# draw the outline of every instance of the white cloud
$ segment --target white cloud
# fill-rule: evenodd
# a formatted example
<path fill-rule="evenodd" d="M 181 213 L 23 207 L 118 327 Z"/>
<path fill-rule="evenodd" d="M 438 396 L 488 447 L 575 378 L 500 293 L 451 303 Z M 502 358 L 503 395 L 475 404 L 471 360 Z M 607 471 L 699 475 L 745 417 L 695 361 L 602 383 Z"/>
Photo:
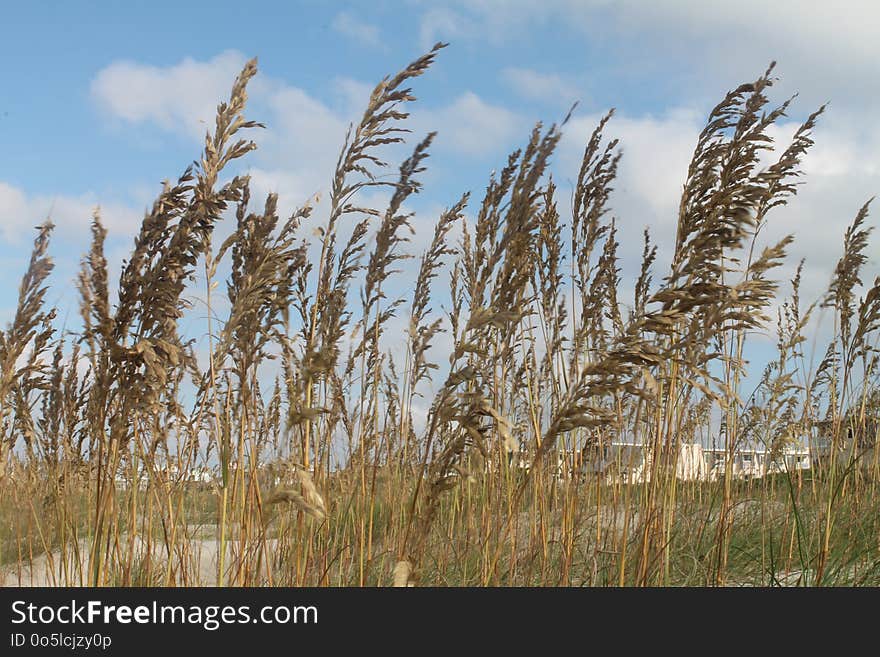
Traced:
<path fill-rule="evenodd" d="M 557 74 L 540 73 L 527 68 L 507 67 L 502 72 L 502 76 L 511 88 L 522 97 L 533 100 L 537 100 L 556 105 L 563 104 L 570 104 L 577 99 L 578 93 L 573 84 L 565 78 Z"/>
<path fill-rule="evenodd" d="M 413 114 L 413 123 L 417 128 L 416 133 L 434 130 L 438 132 L 434 148 L 451 150 L 458 154 L 476 156 L 496 153 L 501 149 L 506 148 L 513 139 L 523 136 L 528 125 L 527 121 L 507 108 L 489 103 L 472 92 L 465 92 L 448 106 L 435 109 L 414 109 Z"/>
<path fill-rule="evenodd" d="M 342 80 L 337 83 L 337 90 L 344 100 L 346 117 L 299 88 L 259 74 L 247 87 L 251 101 L 267 109 L 267 129 L 252 132 L 249 136 L 257 142 L 259 150 L 242 162 L 250 169 L 256 191 L 278 191 L 285 208 L 300 206 L 309 197 L 328 185 L 349 121 L 356 116 L 349 100 L 361 91 L 356 82 Z M 200 143 L 207 129 L 212 128 L 217 104 L 228 96 L 233 81 L 246 61 L 245 55 L 235 51 L 227 51 L 204 62 L 188 58 L 170 67 L 155 67 L 132 62 L 116 62 L 101 70 L 92 82 L 92 95 L 100 107 L 114 119 L 130 124 L 151 124 L 168 131 L 186 134 L 196 143 Z"/>
<path fill-rule="evenodd" d="M 341 99 L 345 115 L 353 117 L 357 116 L 362 113 L 368 102 L 375 85 L 345 77 L 338 77 L 333 82 L 333 88 L 338 97 Z"/>
<path fill-rule="evenodd" d="M 652 3 L 648 6 L 634 0 L 628 0 L 619 6 L 627 24 L 669 27 L 709 40 L 720 34 L 727 34 L 744 43 L 756 37 L 766 42 L 772 42 L 785 50 L 792 49 L 821 58 L 830 57 L 839 60 L 860 61 L 880 57 L 880 43 L 876 38 L 876 26 L 880 20 L 880 6 L 871 0 L 849 0 L 832 5 L 827 3 L 810 3 L 809 8 L 800 0 L 778 0 L 770 4 L 759 0 L 744 0 L 734 3 L 707 3 L 696 0 L 668 0 Z"/>
<path fill-rule="evenodd" d="M 27 199 L 22 191 L 8 184 L 0 182 L 0 230 L 5 241 L 9 242 L 20 238 L 23 227 L 28 225 L 30 218 L 30 210 Z"/>
<path fill-rule="evenodd" d="M 333 29 L 345 36 L 351 39 L 368 46 L 376 47 L 382 45 L 379 30 L 377 26 L 362 21 L 348 11 L 344 11 L 337 14 L 334 18 L 332 24 Z"/>
<path fill-rule="evenodd" d="M 325 105 L 301 89 L 294 87 L 285 87 L 271 94 L 268 100 L 271 119 L 267 130 L 258 136 L 264 149 L 282 149 L 311 168 L 318 168 L 335 161 L 337 153 L 343 142 L 348 122 Z M 272 152 L 272 159 L 283 157 L 282 152 Z"/>
<path fill-rule="evenodd" d="M 648 27 L 656 31 L 661 27 L 671 27 L 678 31 L 704 34 L 708 30 L 712 32 L 731 32 L 743 38 L 743 31 L 771 35 L 779 40 L 797 43 L 802 47 L 818 46 L 861 57 L 865 54 L 865 45 L 875 53 L 880 53 L 880 44 L 876 44 L 874 27 L 880 17 L 880 7 L 872 0 L 844 0 L 836 4 L 812 3 L 807 8 L 801 0 L 780 0 L 770 3 L 759 0 L 742 0 L 736 3 L 707 3 L 700 0 L 660 0 L 647 4 L 640 0 L 548 0 L 538 3 L 526 0 L 453 0 L 444 2 L 431 1 L 431 7 L 423 15 L 423 20 L 446 15 L 454 16 L 462 31 L 499 33 L 502 27 L 510 40 L 521 36 L 518 32 L 552 20 L 563 21 L 572 28 L 589 32 L 630 31 Z M 835 43 L 823 43 L 828 34 L 849 35 L 850 39 L 840 39 Z M 605 18 L 601 23 L 595 18 Z"/>
<path fill-rule="evenodd" d="M 132 238 L 140 226 L 141 213 L 123 203 L 107 201 L 92 193 L 76 196 L 31 194 L 0 180 L 0 269 L 8 282 L 11 291 L 0 306 L 0 325 L 11 319 L 14 313 L 15 287 L 25 272 L 36 232 L 35 227 L 50 219 L 56 225 L 50 238 L 49 254 L 56 266 L 50 279 L 47 304 L 58 308 L 60 321 L 69 325 L 76 323 L 78 297 L 74 286 L 81 258 L 88 251 L 91 240 L 90 226 L 95 208 L 99 207 L 101 219 L 108 233 L 105 251 L 107 257 L 111 295 L 115 293 L 115 286 L 122 261 L 130 252 Z"/>
<path fill-rule="evenodd" d="M 422 49 L 427 49 L 433 46 L 437 41 L 449 41 L 461 37 L 473 36 L 478 32 L 470 21 L 457 12 L 443 6 L 435 6 L 425 12 L 421 18 L 419 30 L 419 42 Z"/>
<path fill-rule="evenodd" d="M 452 0 L 442 3 L 433 2 L 422 16 L 422 33 L 441 33 L 441 28 L 458 38 L 506 45 L 524 38 L 536 38 L 536 29 L 544 27 L 583 34 L 595 44 L 602 44 L 609 58 L 627 63 L 622 68 L 654 71 L 658 66 L 696 74 L 704 84 L 716 85 L 720 75 L 732 85 L 743 76 L 756 76 L 772 60 L 779 60 L 779 71 L 795 83 L 810 106 L 828 99 L 846 102 L 850 99 L 880 98 L 880 86 L 866 82 L 875 79 L 880 71 L 880 39 L 876 39 L 876 27 L 880 22 L 880 5 L 872 0 L 850 0 L 834 3 L 805 3 L 801 0 L 743 0 L 732 3 L 705 2 L 701 0 L 659 0 L 647 3 L 642 0 L 548 0 L 538 3 L 527 0 Z"/>
<path fill-rule="evenodd" d="M 349 124 L 359 118 L 373 85 L 348 78 L 338 78 L 330 82 L 329 89 L 341 101 L 334 108 L 301 88 L 258 75 L 249 88 L 249 96 L 265 109 L 264 120 L 268 127 L 252 134 L 260 149 L 247 159 L 255 178 L 263 177 L 264 187 L 274 187 L 283 195 L 289 191 L 295 194 L 294 204 L 298 205 L 314 193 L 326 190 Z M 206 61 L 185 60 L 178 64 L 163 68 L 118 61 L 99 72 L 92 85 L 93 94 L 99 105 L 115 119 L 134 124 L 150 123 L 169 131 L 183 131 L 200 141 L 208 126 L 196 117 L 213 117 L 217 101 L 227 95 L 229 86 L 246 59 L 239 53 L 230 51 Z M 440 131 L 435 147 L 463 155 L 485 154 L 507 144 L 524 124 L 514 112 L 488 102 L 468 91 L 448 105 L 431 108 L 414 105 L 409 125 L 417 135 L 433 130 Z M 276 188 L 283 180 L 287 189 Z"/>
<path fill-rule="evenodd" d="M 55 233 L 70 238 L 82 238 L 82 243 L 88 244 L 88 228 L 91 223 L 94 209 L 99 206 L 102 221 L 108 230 L 128 236 L 139 226 L 141 216 L 130 207 L 114 202 L 102 202 L 96 195 L 89 193 L 78 196 L 62 196 L 30 195 L 7 183 L 0 181 L 0 234 L 7 244 L 26 244 L 33 235 L 31 229 L 50 218 L 56 226 Z"/>
<path fill-rule="evenodd" d="M 623 154 L 619 167 L 612 203 L 615 215 L 619 216 L 626 228 L 621 228 L 635 241 L 641 240 L 641 229 L 646 224 L 666 233 L 675 229 L 677 208 L 688 165 L 701 127 L 699 118 L 693 111 L 677 110 L 658 117 L 652 116 L 633 117 L 617 113 L 604 130 L 606 138 L 620 138 L 619 147 Z M 575 116 L 565 128 L 559 156 L 562 179 L 574 180 L 581 163 L 584 148 L 601 115 Z M 674 240 L 674 234 L 670 237 L 665 233 L 660 238 L 666 242 Z"/>
<path fill-rule="evenodd" d="M 246 57 L 238 51 L 226 51 L 205 62 L 186 58 L 178 64 L 168 67 L 159 67 L 127 61 L 118 61 L 101 70 L 91 83 L 91 94 L 96 103 L 110 115 L 129 123 L 153 122 L 165 129 L 181 132 L 200 138 L 212 127 L 218 103 L 228 98 L 232 82 L 245 65 Z"/>

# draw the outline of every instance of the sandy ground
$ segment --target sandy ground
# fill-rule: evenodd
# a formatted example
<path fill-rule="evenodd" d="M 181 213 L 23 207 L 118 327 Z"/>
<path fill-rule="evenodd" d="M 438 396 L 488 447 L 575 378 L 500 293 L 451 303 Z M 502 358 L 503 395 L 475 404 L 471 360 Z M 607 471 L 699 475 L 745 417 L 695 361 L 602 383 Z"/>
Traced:
<path fill-rule="evenodd" d="M 71 585 L 76 586 L 86 585 L 88 580 L 89 542 L 81 539 L 75 549 L 72 544 L 64 555 L 57 549 L 14 564 L 0 567 L 0 586 L 23 586 L 46 587 Z M 171 554 L 171 581 L 158 581 L 155 585 L 172 584 L 210 586 L 216 584 L 219 548 L 215 527 L 200 527 L 189 534 L 194 537 L 186 542 L 187 550 L 180 548 Z M 148 558 L 152 561 L 153 572 L 165 573 L 169 557 L 162 541 L 154 542 L 150 550 L 143 538 L 135 537 L 132 546 L 127 537 L 123 537 L 118 548 L 122 561 L 126 561 L 130 550 L 134 549 L 135 563 L 141 563 Z M 234 568 L 239 552 L 236 542 L 228 542 L 227 547 L 227 572 Z M 268 549 L 272 549 L 276 540 L 270 539 L 266 541 Z"/>

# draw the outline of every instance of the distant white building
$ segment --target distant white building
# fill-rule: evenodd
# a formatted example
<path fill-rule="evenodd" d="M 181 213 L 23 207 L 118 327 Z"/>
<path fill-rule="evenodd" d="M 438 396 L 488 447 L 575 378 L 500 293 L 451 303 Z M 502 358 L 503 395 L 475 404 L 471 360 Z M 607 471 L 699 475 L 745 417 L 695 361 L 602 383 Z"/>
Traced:
<path fill-rule="evenodd" d="M 638 443 L 630 443 L 614 441 L 583 452 L 558 450 L 556 474 L 561 477 L 574 472 L 588 472 L 604 476 L 608 483 L 645 483 L 650 481 L 652 469 L 651 446 Z M 731 475 L 736 478 L 760 478 L 767 474 L 811 469 L 811 455 L 809 449 L 789 446 L 772 458 L 767 449 L 756 447 L 736 450 L 731 461 Z M 705 448 L 700 443 L 684 443 L 679 446 L 679 451 L 675 460 L 675 474 L 677 479 L 684 481 L 715 481 L 724 477 L 729 453 L 724 449 Z M 532 464 L 527 454 L 521 452 L 514 460 L 518 467 L 526 469 Z"/>
<path fill-rule="evenodd" d="M 733 455 L 731 470 L 734 477 L 741 478 L 760 478 L 767 474 L 787 472 L 793 472 L 799 470 L 809 470 L 812 464 L 811 453 L 808 448 L 791 446 L 787 446 L 773 457 L 770 451 L 763 447 L 755 447 L 736 450 Z M 720 478 L 724 475 L 728 454 L 726 449 L 704 449 L 707 459 L 711 463 L 710 470 L 710 480 Z"/>

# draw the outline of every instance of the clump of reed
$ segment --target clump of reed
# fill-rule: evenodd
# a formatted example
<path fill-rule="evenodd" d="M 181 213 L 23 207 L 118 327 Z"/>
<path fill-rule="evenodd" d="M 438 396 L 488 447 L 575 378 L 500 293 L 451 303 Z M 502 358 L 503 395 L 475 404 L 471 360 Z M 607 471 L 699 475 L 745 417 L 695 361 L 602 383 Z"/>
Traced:
<path fill-rule="evenodd" d="M 566 124 L 535 127 L 481 193 L 466 192 L 439 215 L 425 253 L 409 253 L 410 198 L 417 193 L 435 134 L 424 135 L 390 178 L 386 147 L 403 144 L 413 92 L 407 85 L 427 71 L 444 43 L 375 86 L 361 120 L 348 130 L 320 217 L 309 203 L 282 219 L 274 193 L 253 208 L 249 177 L 223 173 L 256 146 L 243 134 L 262 125 L 245 117 L 248 84 L 258 69 L 249 61 L 220 106 L 200 159 L 164 188 L 144 218 L 112 299 L 100 213 L 93 217 L 91 246 L 78 275 L 81 327 L 59 333 L 47 302 L 51 221 L 39 227 L 14 318 L 0 338 L 0 562 L 21 579 L 26 566 L 43 557 L 52 583 L 79 585 L 417 585 L 877 584 L 880 580 L 877 534 L 878 433 L 877 334 L 880 327 L 880 277 L 859 297 L 871 228 L 865 203 L 843 238 L 843 253 L 825 296 L 803 309 L 800 296 L 801 265 L 776 314 L 777 352 L 750 396 L 743 392 L 749 336 L 768 327 L 780 290 L 774 273 L 796 245 L 792 237 L 764 245 L 760 231 L 796 192 L 801 164 L 824 106 L 809 116 L 767 167 L 758 165 L 773 145 L 769 132 L 793 101 L 771 106 L 772 70 L 728 93 L 709 114 L 686 174 L 669 270 L 657 277 L 657 248 L 647 230 L 632 302 L 621 298 L 622 223 L 610 215 L 620 154 L 618 141 L 605 138 L 614 112 L 602 117 L 586 145 L 568 211 L 548 170 Z M 789 445 L 807 443 L 823 458 L 809 470 L 788 470 L 748 480 L 735 478 L 738 450 L 759 447 L 778 458 Z M 676 474 L 682 446 L 723 430 L 724 457 L 712 480 L 682 482 Z M 804 351 L 813 311 L 820 306 L 833 310 L 834 333 L 815 371 Z M 200 275 L 206 307 L 207 355 L 180 328 Z M 637 482 L 621 460 L 594 467 L 614 441 L 640 443 L 647 457 Z M 420 257 L 412 296 L 391 298 L 403 259 Z M 226 272 L 226 317 L 215 317 L 215 291 L 219 272 Z M 389 191 L 386 207 L 367 207 L 361 199 L 378 187 Z M 220 221 L 235 221 L 228 237 L 215 249 L 214 232 Z M 451 352 L 438 355 L 435 343 L 447 332 Z M 389 329 L 396 317 L 407 326 L 402 338 Z M 416 416 L 419 400 L 429 405 L 424 423 Z M 318 257 L 309 259 L 310 235 L 317 239 Z"/>

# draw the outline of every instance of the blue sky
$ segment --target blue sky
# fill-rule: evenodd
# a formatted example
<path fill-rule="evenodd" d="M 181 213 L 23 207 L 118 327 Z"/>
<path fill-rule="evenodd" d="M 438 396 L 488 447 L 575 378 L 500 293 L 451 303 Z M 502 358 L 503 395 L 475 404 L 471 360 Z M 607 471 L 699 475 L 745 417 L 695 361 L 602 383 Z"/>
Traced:
<path fill-rule="evenodd" d="M 99 204 L 110 233 L 108 249 L 114 268 L 126 254 L 143 213 L 165 178 L 174 178 L 198 155 L 205 128 L 247 58 L 259 57 L 260 74 L 251 86 L 251 117 L 268 124 L 245 163 L 257 192 L 279 191 L 282 208 L 293 208 L 326 189 L 348 123 L 357 117 L 371 88 L 383 75 L 395 72 L 439 40 L 450 42 L 428 74 L 416 81 L 412 126 L 417 137 L 432 129 L 439 132 L 416 210 L 414 252 L 424 243 L 437 212 L 470 189 L 478 196 L 491 170 L 502 165 L 508 152 L 522 143 L 536 120 L 559 121 L 574 100 L 581 101 L 553 163 L 564 198 L 587 136 L 608 107 L 618 109 L 606 133 L 621 138 L 624 156 L 612 206 L 621 232 L 624 277 L 633 277 L 645 225 L 662 245 L 658 273 L 662 273 L 674 237 L 675 211 L 689 156 L 706 113 L 731 87 L 760 75 L 772 59 L 778 62 L 774 102 L 801 93 L 776 135 L 783 142 L 801 119 L 825 100 L 832 103 L 815 134 L 816 146 L 804 162 L 806 184 L 797 200 L 771 218 L 766 239 L 796 233 L 791 264 L 806 256 L 805 298 L 824 289 L 839 253 L 843 231 L 863 202 L 880 190 L 880 40 L 876 39 L 880 10 L 875 2 L 757 2 L 554 0 L 538 3 L 517 0 L 326 2 L 153 2 L 5 3 L 0 31 L 0 57 L 4 70 L 0 109 L 0 273 L 0 324 L 10 320 L 34 227 L 50 213 L 58 226 L 52 251 L 58 265 L 50 301 L 74 309 L 73 279 L 80 256 L 87 250 L 91 209 Z M 871 278 L 877 271 L 877 240 L 873 241 Z"/>

